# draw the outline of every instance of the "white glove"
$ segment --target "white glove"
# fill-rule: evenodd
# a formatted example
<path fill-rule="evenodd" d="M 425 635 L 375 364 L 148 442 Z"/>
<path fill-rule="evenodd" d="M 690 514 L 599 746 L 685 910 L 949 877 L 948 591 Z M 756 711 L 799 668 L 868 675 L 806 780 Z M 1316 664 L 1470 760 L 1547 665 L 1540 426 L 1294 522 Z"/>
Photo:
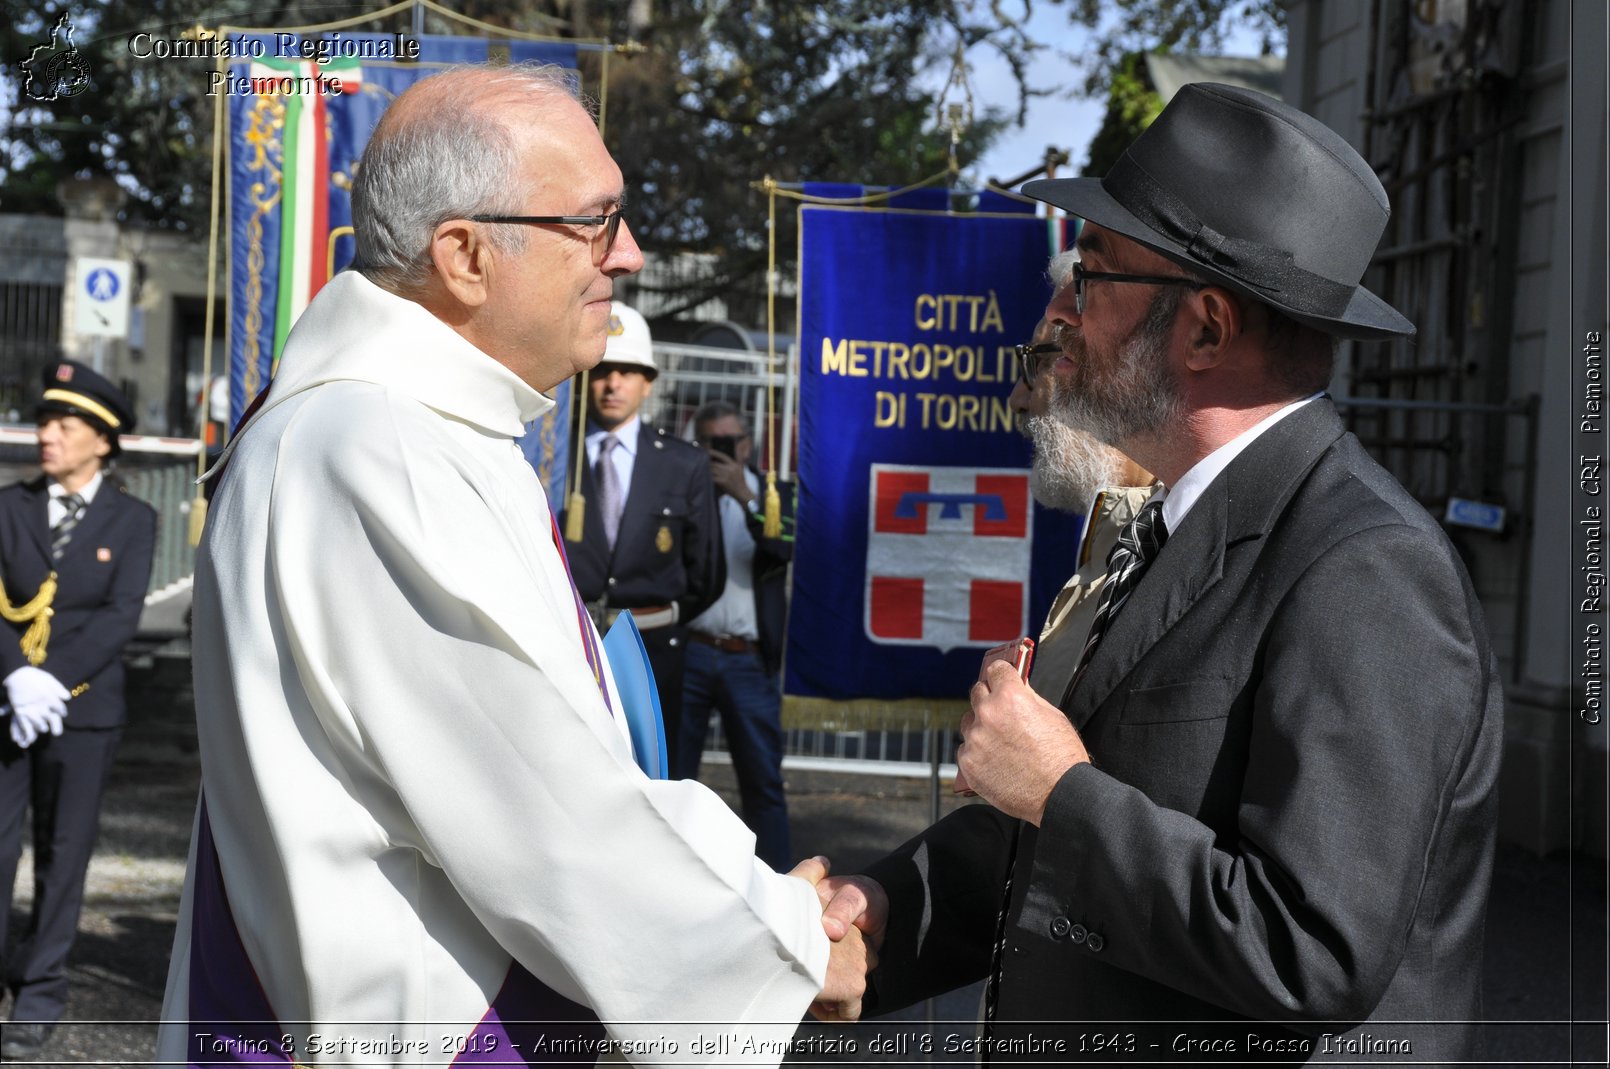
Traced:
<path fill-rule="evenodd" d="M 10 673 L 3 681 L 9 702 L 14 710 L 48 701 L 58 716 L 66 716 L 65 704 L 71 696 L 69 691 L 49 672 L 34 666 L 23 666 Z"/>
<path fill-rule="evenodd" d="M 10 733 L 18 748 L 25 749 L 40 737 L 47 735 L 60 736 L 63 730 L 63 717 L 48 703 L 36 703 L 14 710 L 9 706 L 0 706 L 0 716 L 10 713 L 12 717 Z"/>
<path fill-rule="evenodd" d="M 29 744 L 38 733 L 34 729 L 34 724 L 18 716 L 11 716 L 11 741 L 16 742 L 19 750 L 26 750 Z M 10 705 L 0 705 L 0 717 L 12 711 Z"/>
<path fill-rule="evenodd" d="M 20 707 L 14 711 L 14 721 L 18 716 L 27 719 L 31 722 L 37 736 L 42 737 L 48 734 L 52 736 L 61 736 L 63 729 L 63 721 L 66 715 L 64 707 L 54 702 L 39 702 L 29 706 Z"/>
<path fill-rule="evenodd" d="M 10 733 L 13 740 L 20 749 L 25 749 L 37 738 L 37 732 L 30 718 L 13 715 L 10 727 Z M 8 706 L 4 708 L 4 712 L 11 713 L 12 709 Z"/>

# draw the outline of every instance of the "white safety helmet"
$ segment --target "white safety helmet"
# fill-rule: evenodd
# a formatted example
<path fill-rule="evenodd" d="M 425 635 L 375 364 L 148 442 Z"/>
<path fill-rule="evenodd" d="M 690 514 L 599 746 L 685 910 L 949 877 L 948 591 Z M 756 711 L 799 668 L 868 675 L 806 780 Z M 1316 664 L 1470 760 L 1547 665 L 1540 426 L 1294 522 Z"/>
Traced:
<path fill-rule="evenodd" d="M 649 381 L 657 377 L 658 371 L 654 361 L 650 330 L 644 317 L 635 310 L 619 301 L 612 301 L 607 333 L 606 349 L 601 364 L 640 368 Z"/>

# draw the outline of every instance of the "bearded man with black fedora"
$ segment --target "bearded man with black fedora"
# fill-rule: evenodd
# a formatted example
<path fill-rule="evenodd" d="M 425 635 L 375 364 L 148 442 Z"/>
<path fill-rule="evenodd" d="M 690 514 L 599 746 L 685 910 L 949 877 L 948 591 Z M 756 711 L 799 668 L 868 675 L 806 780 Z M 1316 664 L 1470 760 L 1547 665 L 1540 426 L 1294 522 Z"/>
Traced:
<path fill-rule="evenodd" d="M 36 408 L 41 476 L 0 490 L 0 658 L 5 696 L 4 737 L 0 739 L 0 948 L 4 947 L 25 815 L 33 810 L 34 898 L 29 924 L 4 962 L 4 979 L 13 999 L 0 1047 L 6 1061 L 35 1056 L 67 1000 L 66 960 L 75 935 L 87 869 L 96 835 L 100 797 L 126 719 L 122 650 L 136 632 L 150 578 L 157 513 L 108 475 L 107 464 L 120 453 L 118 437 L 134 428 L 132 405 L 113 383 L 86 365 L 63 359 L 44 369 L 42 399 Z"/>
<path fill-rule="evenodd" d="M 1336 134 L 1300 111 L 1251 91 L 1201 83 L 1183 89 L 1105 178 L 1031 182 L 1023 192 L 1086 219 L 1075 277 L 1046 310 L 1061 345 L 1052 412 L 1134 457 L 1167 485 L 1123 531 L 1080 663 L 1063 694 L 1036 695 L 1006 663 L 986 663 L 972 692 L 957 765 L 989 806 L 964 807 L 867 871 L 825 883 L 830 928 L 853 921 L 881 944 L 873 1013 L 983 977 L 986 1060 L 1047 1060 L 1046 1040 L 1074 1044 L 1057 1057 L 1221 1061 L 1391 1058 L 1419 1063 L 1470 1059 L 1480 1016 L 1483 932 L 1493 853 L 1503 694 L 1479 606 L 1464 567 L 1439 526 L 1344 428 L 1326 391 L 1336 340 L 1412 336 L 1413 324 L 1359 284 L 1388 220 L 1389 201 L 1370 167 Z"/>

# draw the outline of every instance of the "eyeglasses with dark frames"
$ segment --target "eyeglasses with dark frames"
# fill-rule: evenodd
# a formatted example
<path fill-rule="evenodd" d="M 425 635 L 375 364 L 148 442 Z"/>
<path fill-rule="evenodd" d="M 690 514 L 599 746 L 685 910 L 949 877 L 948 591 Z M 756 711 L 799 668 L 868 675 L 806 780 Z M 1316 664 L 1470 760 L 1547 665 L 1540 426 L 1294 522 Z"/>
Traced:
<path fill-rule="evenodd" d="M 1211 284 L 1176 276 L 1154 276 L 1088 271 L 1075 262 L 1072 273 L 1076 312 L 1081 316 L 1085 314 L 1086 300 L 1086 282 L 1091 281 L 1161 285 L 1176 285 L 1187 286 L 1195 290 L 1206 288 Z"/>
<path fill-rule="evenodd" d="M 574 215 L 528 216 L 480 214 L 469 217 L 474 222 L 537 225 L 568 225 L 602 227 L 603 252 L 601 258 L 607 258 L 614 246 L 622 221 L 622 212 L 618 210 L 605 215 Z M 595 244 L 598 240 L 598 234 L 591 239 Z"/>
<path fill-rule="evenodd" d="M 1055 341 L 1030 344 L 1018 344 L 1014 348 L 1019 370 L 1018 381 L 1028 388 L 1032 390 L 1033 382 L 1047 361 L 1061 355 L 1063 349 Z"/>

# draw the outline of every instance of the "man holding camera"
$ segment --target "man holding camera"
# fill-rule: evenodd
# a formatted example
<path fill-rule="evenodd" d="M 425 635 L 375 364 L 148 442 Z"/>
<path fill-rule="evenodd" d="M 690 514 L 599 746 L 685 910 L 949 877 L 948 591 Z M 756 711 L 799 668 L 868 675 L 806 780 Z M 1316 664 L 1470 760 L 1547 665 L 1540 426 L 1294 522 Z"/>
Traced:
<path fill-rule="evenodd" d="M 715 399 L 701 407 L 694 417 L 696 441 L 707 450 L 718 498 L 727 576 L 719 599 L 690 623 L 683 697 L 683 721 L 675 777 L 696 778 L 712 708 L 718 710 L 738 781 L 744 820 L 757 835 L 756 855 L 779 871 L 788 871 L 792 857 L 781 764 L 780 677 L 786 610 L 786 574 L 793 550 L 792 487 L 784 487 L 782 525 L 778 537 L 765 537 L 760 478 L 750 466 L 754 438 L 742 413 L 731 403 Z"/>

